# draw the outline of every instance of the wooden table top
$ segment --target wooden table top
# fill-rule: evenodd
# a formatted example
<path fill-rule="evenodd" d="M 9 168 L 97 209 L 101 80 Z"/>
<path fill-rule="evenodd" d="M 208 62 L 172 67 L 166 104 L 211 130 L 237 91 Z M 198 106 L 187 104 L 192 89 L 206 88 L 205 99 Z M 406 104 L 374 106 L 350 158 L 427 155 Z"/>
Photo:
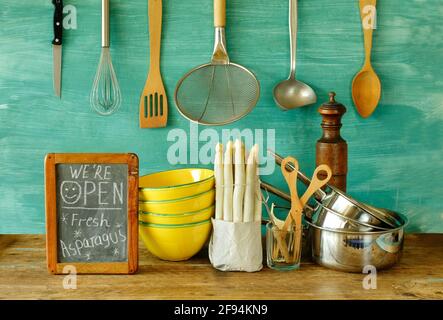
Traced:
<path fill-rule="evenodd" d="M 63 275 L 51 275 L 47 272 L 45 258 L 45 241 L 43 235 L 0 235 L 0 299 L 268 299 L 272 300 L 303 299 L 443 299 L 443 234 L 418 234 L 406 236 L 403 260 L 392 269 L 379 272 L 377 279 L 377 289 L 367 290 L 363 288 L 364 274 L 351 274 L 329 270 L 311 263 L 303 263 L 300 270 L 288 272 L 278 272 L 264 267 L 262 271 L 255 273 L 229 272 L 221 272 L 212 268 L 204 251 L 187 262 L 168 262 L 159 260 L 148 253 L 144 246 L 140 243 L 140 271 L 134 275 L 78 275 L 76 291 L 63 289 Z"/>

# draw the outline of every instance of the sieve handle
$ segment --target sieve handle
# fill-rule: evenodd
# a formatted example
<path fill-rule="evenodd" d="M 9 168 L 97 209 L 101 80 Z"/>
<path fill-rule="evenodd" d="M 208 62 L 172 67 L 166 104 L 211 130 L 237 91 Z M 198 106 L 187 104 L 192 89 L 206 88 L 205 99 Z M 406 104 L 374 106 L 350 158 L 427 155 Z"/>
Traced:
<path fill-rule="evenodd" d="M 214 0 L 214 26 L 217 27 L 225 27 L 226 23 L 226 0 Z"/>

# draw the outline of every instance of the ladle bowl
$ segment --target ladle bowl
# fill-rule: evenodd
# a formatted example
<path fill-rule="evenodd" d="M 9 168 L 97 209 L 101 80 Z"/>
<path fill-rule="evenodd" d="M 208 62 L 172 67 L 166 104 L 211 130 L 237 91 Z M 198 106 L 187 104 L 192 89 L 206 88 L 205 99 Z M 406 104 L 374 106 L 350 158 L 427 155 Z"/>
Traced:
<path fill-rule="evenodd" d="M 312 88 L 304 83 L 293 78 L 288 78 L 290 79 L 284 80 L 275 86 L 273 93 L 275 102 L 280 108 L 284 110 L 288 110 L 312 104 L 316 102 L 317 98 L 315 93 Z"/>

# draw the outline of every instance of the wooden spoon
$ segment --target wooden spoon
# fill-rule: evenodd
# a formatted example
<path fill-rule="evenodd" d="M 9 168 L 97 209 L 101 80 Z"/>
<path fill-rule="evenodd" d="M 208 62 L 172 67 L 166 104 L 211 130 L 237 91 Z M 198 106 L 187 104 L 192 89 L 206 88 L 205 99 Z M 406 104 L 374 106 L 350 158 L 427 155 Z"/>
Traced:
<path fill-rule="evenodd" d="M 377 106 L 381 96 L 381 83 L 371 64 L 371 54 L 372 46 L 373 28 L 375 28 L 376 18 L 376 0 L 360 0 L 360 12 L 364 35 L 365 61 L 362 70 L 354 77 L 352 85 L 352 95 L 354 103 L 360 115 L 365 118 L 369 117 L 373 113 Z"/>

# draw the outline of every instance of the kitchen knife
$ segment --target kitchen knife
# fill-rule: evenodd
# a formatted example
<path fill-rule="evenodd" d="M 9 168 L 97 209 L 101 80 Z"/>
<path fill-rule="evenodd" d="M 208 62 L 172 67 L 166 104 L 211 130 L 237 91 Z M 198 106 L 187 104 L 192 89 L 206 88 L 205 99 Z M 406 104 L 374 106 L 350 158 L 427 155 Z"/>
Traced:
<path fill-rule="evenodd" d="M 54 38 L 52 42 L 53 46 L 53 79 L 54 91 L 56 96 L 61 97 L 61 84 L 62 62 L 62 42 L 63 28 L 62 24 L 63 16 L 63 0 L 52 0 L 53 5 L 55 6 L 53 24 L 54 34 Z"/>

